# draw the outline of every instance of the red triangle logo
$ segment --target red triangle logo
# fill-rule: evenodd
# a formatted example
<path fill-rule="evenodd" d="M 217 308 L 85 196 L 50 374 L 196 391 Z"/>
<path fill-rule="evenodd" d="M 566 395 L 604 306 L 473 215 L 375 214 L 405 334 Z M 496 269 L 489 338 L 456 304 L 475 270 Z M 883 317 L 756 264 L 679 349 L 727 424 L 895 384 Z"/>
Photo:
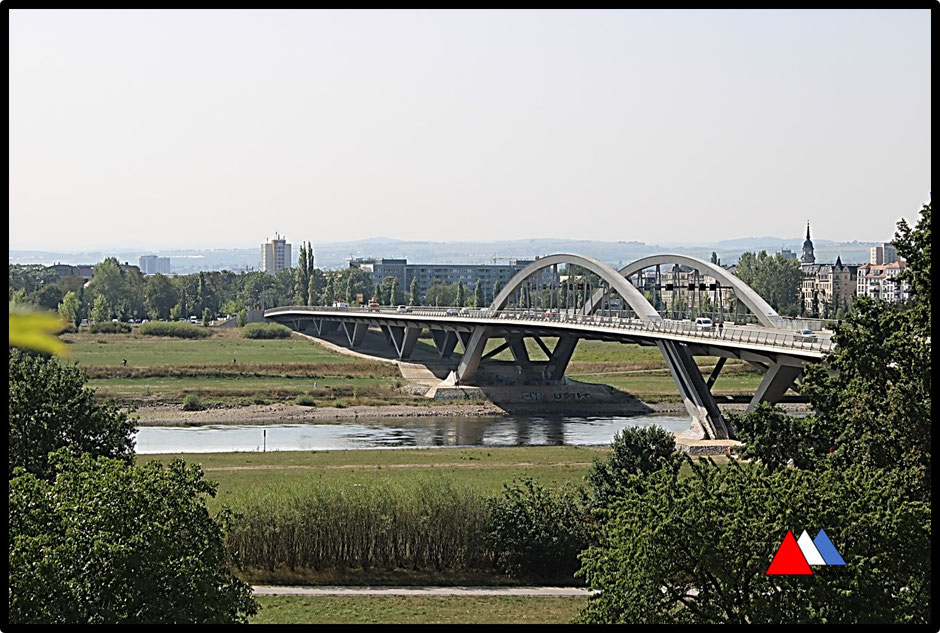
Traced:
<path fill-rule="evenodd" d="M 788 530 L 765 575 L 811 575 L 813 573 L 791 531 Z"/>

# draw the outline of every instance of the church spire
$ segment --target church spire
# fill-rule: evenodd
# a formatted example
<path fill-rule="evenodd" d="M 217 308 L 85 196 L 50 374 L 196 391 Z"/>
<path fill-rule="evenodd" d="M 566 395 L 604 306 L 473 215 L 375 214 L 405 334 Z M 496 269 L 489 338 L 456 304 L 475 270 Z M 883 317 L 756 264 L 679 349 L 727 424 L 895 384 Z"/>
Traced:
<path fill-rule="evenodd" d="M 804 265 L 811 265 L 815 263 L 814 248 L 810 235 L 810 230 L 809 221 L 807 221 L 807 227 L 806 238 L 803 244 L 801 262 Z"/>

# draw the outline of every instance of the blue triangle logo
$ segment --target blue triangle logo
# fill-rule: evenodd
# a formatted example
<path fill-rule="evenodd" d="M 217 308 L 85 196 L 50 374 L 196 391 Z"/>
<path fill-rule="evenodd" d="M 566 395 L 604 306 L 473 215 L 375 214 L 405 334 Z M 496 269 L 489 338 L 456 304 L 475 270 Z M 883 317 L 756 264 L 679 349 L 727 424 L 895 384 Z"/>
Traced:
<path fill-rule="evenodd" d="M 824 530 L 825 529 L 821 529 L 813 542 L 816 548 L 825 561 L 826 565 L 844 565 L 846 564 L 837 550 L 828 537 Z"/>

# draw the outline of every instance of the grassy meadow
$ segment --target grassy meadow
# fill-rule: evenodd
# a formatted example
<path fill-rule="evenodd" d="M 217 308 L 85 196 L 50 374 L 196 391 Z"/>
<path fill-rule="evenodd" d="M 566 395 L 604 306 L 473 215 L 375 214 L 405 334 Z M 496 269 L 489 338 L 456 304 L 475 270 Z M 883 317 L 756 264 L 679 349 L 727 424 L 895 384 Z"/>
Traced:
<path fill-rule="evenodd" d="M 395 365 L 336 353 L 310 340 L 296 335 L 288 339 L 244 339 L 239 329 L 214 329 L 207 339 L 182 339 L 141 335 L 136 328 L 129 334 L 91 334 L 86 331 L 61 336 L 70 351 L 66 361 L 76 363 L 87 371 L 91 385 L 100 395 L 139 405 L 180 404 L 188 394 L 196 394 L 207 407 L 293 402 L 302 395 L 315 406 L 363 405 L 428 404 L 423 398 L 402 392 L 403 381 Z M 607 384 L 648 402 L 673 401 L 678 398 L 674 383 L 656 347 L 581 340 L 574 353 L 566 375 L 580 382 Z M 714 393 L 722 395 L 752 394 L 762 377 L 743 361 L 729 360 L 715 384 Z M 546 357 L 533 339 L 525 339 L 531 358 L 538 360 Z M 706 376 L 718 359 L 700 356 L 695 359 Z M 509 351 L 504 349 L 495 359 L 511 359 Z M 425 352 L 434 353 L 428 341 L 420 343 Z M 502 341 L 490 340 L 486 349 L 494 349 Z M 550 349 L 556 342 L 552 338 L 543 340 Z"/>
<path fill-rule="evenodd" d="M 587 603 L 587 598 L 578 597 L 456 596 L 425 597 L 421 596 L 257 596 L 261 608 L 251 623 L 278 624 L 296 623 L 311 624 L 385 623 L 418 624 L 444 624 L 457 623 L 480 624 L 513 624 L 518 623 L 557 624 L 570 622 Z"/>

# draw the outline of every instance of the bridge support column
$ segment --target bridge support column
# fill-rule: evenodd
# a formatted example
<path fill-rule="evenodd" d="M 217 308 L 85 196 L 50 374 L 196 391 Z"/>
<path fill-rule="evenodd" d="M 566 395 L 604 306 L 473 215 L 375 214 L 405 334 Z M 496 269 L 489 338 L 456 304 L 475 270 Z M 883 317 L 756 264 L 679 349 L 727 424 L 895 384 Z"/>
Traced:
<path fill-rule="evenodd" d="M 527 366 L 532 364 L 528 354 L 524 339 L 522 336 L 513 336 L 506 339 L 511 353 L 516 363 L 522 366 Z"/>
<path fill-rule="evenodd" d="M 458 338 L 456 332 L 450 331 L 431 330 L 432 338 L 439 353 L 442 358 L 450 358 L 456 346 Z"/>
<path fill-rule="evenodd" d="M 392 342 L 400 359 L 405 359 L 409 358 L 419 337 L 421 328 L 417 327 L 395 326 L 388 326 L 388 332 Z"/>
<path fill-rule="evenodd" d="M 385 325 L 381 325 L 380 328 L 385 338 L 386 344 L 392 346 L 393 342 L 389 328 L 389 326 Z"/>
<path fill-rule="evenodd" d="M 711 390 L 721 371 L 727 359 L 724 357 L 719 357 L 713 370 L 706 384 L 707 389 L 711 392 Z"/>
<path fill-rule="evenodd" d="M 471 381 L 481 361 L 488 337 L 488 328 L 481 326 L 476 326 L 467 340 L 464 341 L 465 352 L 462 357 L 456 373 L 457 380 L 461 382 L 467 382 Z"/>
<path fill-rule="evenodd" d="M 342 327 L 351 347 L 356 347 L 360 346 L 363 340 L 364 336 L 368 329 L 368 323 L 359 322 L 351 323 L 344 321 L 342 323 Z"/>
<path fill-rule="evenodd" d="M 695 364 L 692 355 L 684 345 L 668 340 L 657 342 L 659 348 L 674 379 L 688 411 L 693 421 L 693 428 L 699 426 L 707 439 L 728 439 L 731 434 L 698 368 Z"/>
<path fill-rule="evenodd" d="M 548 379 L 554 381 L 561 380 L 577 344 L 580 339 L 575 336 L 561 336 L 558 340 L 550 356 L 549 364 Z"/>
<path fill-rule="evenodd" d="M 774 403 L 779 401 L 794 382 L 802 373 L 802 367 L 774 363 L 767 370 L 754 396 L 748 406 L 747 412 L 751 411 L 761 402 L 769 402 Z"/>

